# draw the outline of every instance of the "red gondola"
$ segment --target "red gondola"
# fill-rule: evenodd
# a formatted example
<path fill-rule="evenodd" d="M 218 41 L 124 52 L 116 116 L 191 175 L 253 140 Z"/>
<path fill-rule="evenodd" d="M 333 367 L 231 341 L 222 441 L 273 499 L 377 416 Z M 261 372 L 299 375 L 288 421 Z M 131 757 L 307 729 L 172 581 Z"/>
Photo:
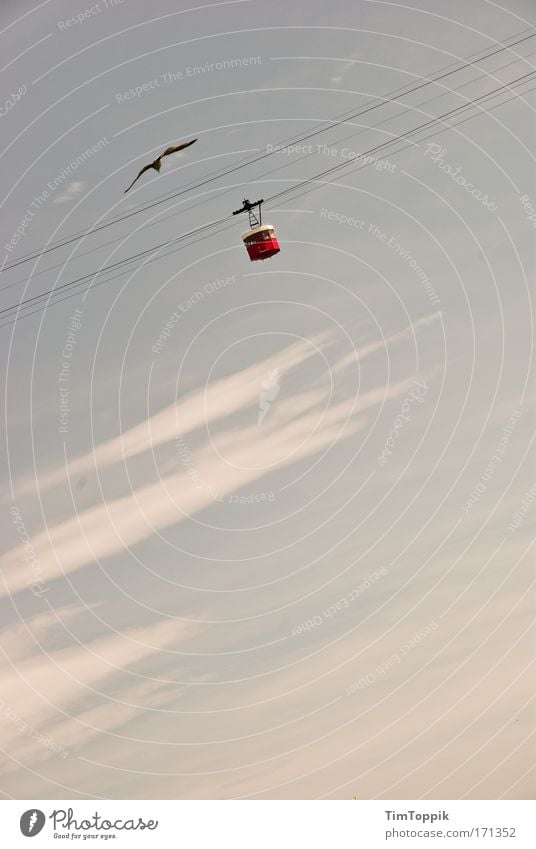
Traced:
<path fill-rule="evenodd" d="M 242 208 L 233 212 L 233 215 L 248 211 L 251 229 L 241 235 L 251 261 L 264 260 L 278 253 L 280 248 L 273 225 L 269 224 L 262 224 L 261 215 L 261 205 L 264 199 L 251 203 L 248 199 L 244 199 Z M 253 210 L 258 206 L 258 214 Z"/>

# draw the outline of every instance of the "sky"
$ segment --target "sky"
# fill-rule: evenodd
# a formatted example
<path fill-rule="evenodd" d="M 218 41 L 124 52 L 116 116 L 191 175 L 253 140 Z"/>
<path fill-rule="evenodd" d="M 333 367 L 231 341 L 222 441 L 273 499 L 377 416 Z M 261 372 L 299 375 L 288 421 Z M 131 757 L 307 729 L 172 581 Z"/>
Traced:
<path fill-rule="evenodd" d="M 8 0 L 0 7 L 2 208 L 0 337 L 3 397 L 0 584 L 0 789 L 5 799 L 160 799 L 534 798 L 533 607 L 536 475 L 534 459 L 533 287 L 536 208 L 533 78 L 508 86 L 536 69 L 535 8 L 531 0 L 461 2 L 361 0 L 185 3 L 132 0 Z M 282 251 L 265 262 L 250 262 L 241 240 L 248 218 L 230 215 L 245 199 L 265 198 L 264 221 L 274 225 Z M 170 145 L 195 138 L 196 143 L 142 176 L 128 195 L 123 192 L 141 167 Z M 434 120 L 502 86 L 500 94 L 453 116 Z"/>

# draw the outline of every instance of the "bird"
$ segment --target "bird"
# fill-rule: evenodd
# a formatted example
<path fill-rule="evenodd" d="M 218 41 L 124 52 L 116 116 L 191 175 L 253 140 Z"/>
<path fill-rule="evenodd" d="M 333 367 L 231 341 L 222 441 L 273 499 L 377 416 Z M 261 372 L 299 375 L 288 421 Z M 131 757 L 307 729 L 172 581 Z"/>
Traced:
<path fill-rule="evenodd" d="M 126 190 L 123 193 L 127 193 L 132 187 L 143 173 L 152 168 L 158 172 L 160 171 L 162 158 L 173 153 L 180 151 L 196 142 L 197 138 L 181 144 L 168 147 L 160 156 L 151 163 L 145 166 L 141 169 L 136 177 Z"/>

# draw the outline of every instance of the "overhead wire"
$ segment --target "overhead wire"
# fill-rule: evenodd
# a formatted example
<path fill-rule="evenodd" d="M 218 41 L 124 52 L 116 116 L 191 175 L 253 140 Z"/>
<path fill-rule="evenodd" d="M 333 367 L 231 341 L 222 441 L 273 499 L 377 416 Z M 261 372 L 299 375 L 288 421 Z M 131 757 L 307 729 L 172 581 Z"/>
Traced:
<path fill-rule="evenodd" d="M 0 315 L 15 310 L 19 307 L 46 297 L 51 294 L 58 292 L 66 288 L 87 280 L 105 271 L 111 270 L 123 264 L 131 262 L 148 254 L 153 253 L 163 247 L 166 247 L 187 237 L 204 231 L 229 219 L 226 217 L 203 225 L 187 233 L 173 239 L 165 241 L 158 245 L 150 247 L 109 265 L 95 272 L 91 272 L 71 281 L 61 284 L 46 292 L 31 297 L 14 305 L 0 309 Z"/>
<path fill-rule="evenodd" d="M 288 141 L 272 146 L 278 150 L 268 151 L 246 161 L 240 162 L 227 169 L 207 175 L 200 183 L 193 181 L 185 186 L 181 190 L 156 199 L 147 204 L 102 223 L 97 226 L 67 237 L 63 240 L 23 256 L 14 262 L 4 266 L 1 271 L 5 272 L 22 264 L 42 257 L 53 251 L 94 234 L 161 204 L 179 197 L 188 192 L 256 163 L 293 144 L 302 143 L 319 134 L 370 112 L 393 101 L 396 97 L 409 95 L 427 86 L 438 82 L 466 68 L 471 67 L 505 50 L 509 50 L 518 45 L 536 37 L 536 32 L 529 29 L 509 37 L 508 40 L 523 36 L 510 44 L 501 43 L 501 47 L 491 50 L 487 48 L 476 52 L 466 59 L 457 60 L 439 71 L 434 76 L 421 78 L 422 81 L 415 85 L 407 84 L 384 96 L 376 97 L 370 105 L 360 108 L 356 113 L 351 110 L 322 123 L 319 128 L 304 135 L 297 134 Z M 519 57 L 521 61 L 525 57 Z"/>
<path fill-rule="evenodd" d="M 437 137 L 437 131 L 433 132 L 421 138 L 416 142 L 411 141 L 407 144 L 394 151 L 389 151 L 389 158 L 411 149 L 414 145 L 418 146 L 423 142 L 431 138 Z M 484 110 L 468 116 L 459 121 L 445 126 L 443 131 L 455 128 L 477 117 L 490 111 L 491 110 Z M 286 202 L 294 201 L 308 193 L 312 189 L 305 189 L 303 192 L 286 199 Z M 494 108 L 501 106 L 508 102 L 515 99 L 519 95 L 513 94 L 498 104 L 495 104 Z M 375 161 L 365 163 L 360 167 L 355 170 L 357 171 L 363 170 L 362 168 L 374 165 Z M 534 86 L 523 93 L 527 94 L 532 91 L 536 91 L 536 86 Z"/>
<path fill-rule="evenodd" d="M 184 246 L 180 245 L 159 256 L 148 259 L 141 267 L 143 267 L 173 254 L 202 240 L 204 236 Z M 91 290 L 108 283 L 131 272 L 134 269 L 128 269 L 119 272 L 113 276 L 97 282 L 91 285 Z M 41 307 L 39 309 L 26 313 L 2 324 L 0 322 L 0 329 L 4 327 L 11 326 L 22 319 L 42 312 Z M 474 115 L 470 115 L 455 123 L 444 128 L 446 130 L 454 128 L 463 124 L 484 113 L 480 112 Z M 77 291 L 51 302 L 47 307 L 56 305 L 77 296 L 81 293 Z M 389 155 L 393 156 L 411 149 L 409 144 L 390 153 Z M 235 222 L 233 221 L 216 231 L 217 234 L 235 227 Z M 360 171 L 368 167 L 372 166 L 375 162 L 365 162 L 354 171 Z M 311 188 L 287 200 L 295 200 L 313 190 Z M 419 143 L 437 135 L 433 133 L 419 140 Z M 514 99 L 517 95 L 513 95 L 501 103 L 501 105 Z M 328 184 L 328 181 L 323 181 L 318 188 Z M 525 92 L 536 91 L 536 86 Z M 84 291 L 88 292 L 89 288 Z"/>
<path fill-rule="evenodd" d="M 468 86 L 478 82 L 480 78 L 473 78 L 452 89 L 448 89 L 422 102 L 411 109 L 407 108 L 373 125 L 361 128 L 334 142 L 336 144 L 346 140 L 351 137 L 355 137 L 368 130 L 379 128 L 388 121 L 392 120 L 410 111 L 417 110 L 422 111 L 422 106 L 426 105 L 451 93 L 455 93 Z M 109 241 L 93 247 L 82 253 L 56 264 L 37 271 L 32 272 L 31 279 L 41 275 L 65 266 L 66 261 L 74 261 L 80 259 L 117 242 L 119 238 L 115 238 Z M 178 210 L 174 208 L 170 214 L 162 218 L 154 219 L 143 227 L 147 229 L 161 223 L 208 202 L 209 198 L 204 197 L 201 201 L 187 208 Z M 290 165 L 290 160 L 277 167 L 263 173 L 255 179 L 259 179 L 277 172 Z M 488 76 L 494 76 L 499 71 L 519 62 L 519 57 L 494 69 L 492 74 Z M 28 281 L 26 277 L 0 288 L 0 292 L 21 284 Z M 223 187 L 222 192 L 226 194 L 233 190 L 229 187 Z M 531 54 L 527 54 L 521 58 L 526 61 Z M 302 161 L 312 154 L 301 157 Z"/>
<path fill-rule="evenodd" d="M 375 124 L 361 128 L 340 139 L 334 140 L 331 144 L 337 145 L 347 140 L 358 136 L 367 131 L 378 129 L 386 123 L 399 117 L 411 111 L 422 111 L 422 107 L 448 95 L 456 93 L 469 86 L 479 82 L 480 78 L 476 77 L 461 84 L 452 89 L 448 89 L 420 103 L 414 107 L 401 110 L 394 115 L 390 116 Z M 159 226 L 164 222 L 179 215 L 192 210 L 207 202 L 208 198 L 204 198 L 200 203 L 196 203 L 186 208 L 178 209 L 174 206 L 171 213 L 160 218 L 155 218 L 144 226 L 145 231 L 154 226 Z M 70 262 L 76 261 L 105 248 L 117 242 L 119 238 L 115 237 L 108 241 L 92 247 L 85 251 L 69 258 Z M 63 267 L 66 261 L 65 260 L 54 265 L 43 268 L 38 271 L 33 271 L 31 275 L 32 279 Z M 289 166 L 292 162 L 288 160 L 281 165 L 259 175 L 255 179 L 260 180 Z M 23 277 L 0 288 L 1 292 L 26 282 L 29 278 Z M 502 70 L 509 67 L 513 64 L 517 64 L 521 60 L 517 58 L 493 69 L 493 75 Z M 222 193 L 229 193 L 234 188 L 222 187 Z M 314 154 L 310 153 L 301 157 L 301 162 Z M 523 57 L 524 61 L 536 53 L 531 53 Z"/>
<path fill-rule="evenodd" d="M 446 112 L 430 120 L 407 132 L 400 134 L 392 139 L 387 140 L 379 144 L 360 155 L 360 157 L 369 156 L 380 151 L 390 144 L 404 139 L 420 132 L 435 123 L 442 122 L 446 118 L 462 112 L 479 104 L 480 101 L 492 98 L 505 89 L 509 89 L 513 85 L 523 83 L 536 76 L 536 69 L 522 76 L 476 98 L 467 103 Z M 306 185 L 309 181 L 345 168 L 351 167 L 353 160 L 349 160 L 331 167 L 322 172 L 314 177 L 306 179 L 301 185 Z M 284 190 L 271 198 L 271 200 L 282 196 L 291 190 L 291 188 Z"/>
<path fill-rule="evenodd" d="M 204 236 L 200 236 L 186 244 L 175 247 L 165 253 L 149 258 L 141 265 L 135 265 L 131 268 L 121 270 L 112 276 L 91 284 L 91 286 L 84 289 L 73 291 L 63 297 L 50 302 L 45 305 L 47 309 L 83 293 L 85 294 L 105 284 L 110 283 L 123 276 L 167 257 L 178 252 L 178 251 L 191 246 L 203 240 Z M 23 319 L 43 312 L 41 305 L 39 308 L 15 317 L 11 317 L 11 320 L 0 324 L 0 329 L 10 326 Z M 237 225 L 232 220 L 215 232 L 220 233 L 232 229 Z M 78 283 L 79 287 L 84 285 L 82 283 Z"/>
<path fill-rule="evenodd" d="M 108 271 L 115 271 L 120 267 L 132 263 L 141 257 L 153 254 L 163 248 L 175 245 L 193 236 L 198 235 L 230 220 L 232 216 L 227 216 L 197 228 L 182 235 L 146 249 L 102 268 L 27 299 L 11 306 L 0 309 L 0 315 L 14 320 L 0 324 L 0 328 L 11 324 L 20 319 L 39 311 L 18 315 L 21 309 L 30 304 L 34 306 L 46 299 L 54 296 L 66 289 L 82 284 L 88 280 Z M 502 85 L 496 89 L 486 93 L 468 103 L 462 105 L 446 112 L 418 126 L 380 144 L 361 154 L 359 158 L 368 157 L 389 145 L 405 140 L 438 123 L 445 123 L 445 119 L 475 106 L 488 99 L 493 99 L 506 89 L 511 89 L 513 85 L 523 84 L 536 75 L 536 71 L 532 71 Z M 267 198 L 265 203 L 271 203 L 306 186 L 311 187 L 292 198 L 301 196 L 317 187 L 320 179 L 344 168 L 348 168 L 355 164 L 355 160 L 349 160 L 329 168 Z M 461 123 L 489 111 L 479 106 L 480 111 L 475 114 L 465 118 Z M 66 299 L 61 298 L 50 302 L 47 306 L 51 306 Z M 186 244 L 174 248 L 173 252 L 190 245 Z M 451 125 L 446 124 L 444 129 L 450 129 Z M 515 92 L 511 98 L 520 96 Z M 408 149 L 404 147 L 395 153 Z M 363 167 L 374 163 L 367 162 Z M 330 181 L 322 181 L 322 185 Z M 362 168 L 355 168 L 356 172 Z M 128 273 L 123 270 L 121 274 Z"/>

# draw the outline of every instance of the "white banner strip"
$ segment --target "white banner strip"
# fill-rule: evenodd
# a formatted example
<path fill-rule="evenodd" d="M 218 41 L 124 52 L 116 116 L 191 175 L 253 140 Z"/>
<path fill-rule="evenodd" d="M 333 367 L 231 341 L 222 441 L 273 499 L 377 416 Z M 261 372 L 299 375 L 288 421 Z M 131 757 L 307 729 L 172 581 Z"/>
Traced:
<path fill-rule="evenodd" d="M 172 801 L 168 800 L 66 801 L 10 801 L 0 803 L 1 844 L 6 847 L 33 846 L 37 848 L 70 844 L 108 846 L 186 847 L 190 849 L 287 849 L 373 849 L 385 847 L 473 849 L 480 847 L 508 849 L 532 849 L 536 848 L 535 803 L 531 801 L 366 801 Z"/>

